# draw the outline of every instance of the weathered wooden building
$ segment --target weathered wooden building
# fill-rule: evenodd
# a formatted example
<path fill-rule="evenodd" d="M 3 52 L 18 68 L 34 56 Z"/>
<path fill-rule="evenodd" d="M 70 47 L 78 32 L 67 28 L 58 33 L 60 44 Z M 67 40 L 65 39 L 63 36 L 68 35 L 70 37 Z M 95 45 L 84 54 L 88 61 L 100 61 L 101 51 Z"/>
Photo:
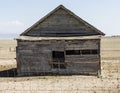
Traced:
<path fill-rule="evenodd" d="M 32 26 L 29 28 L 24 32 L 17 39 L 17 51 L 16 49 L 17 69 L 18 75 L 38 75 L 42 73 L 61 74 L 81 74 L 98 75 L 98 71 L 99 73 L 101 69 L 100 61 L 101 63 L 100 48 L 100 39 L 104 34 L 104 33 L 100 31 L 79 17 L 77 16 L 69 10 L 64 7 L 64 6 L 60 5 L 55 9 Z"/>

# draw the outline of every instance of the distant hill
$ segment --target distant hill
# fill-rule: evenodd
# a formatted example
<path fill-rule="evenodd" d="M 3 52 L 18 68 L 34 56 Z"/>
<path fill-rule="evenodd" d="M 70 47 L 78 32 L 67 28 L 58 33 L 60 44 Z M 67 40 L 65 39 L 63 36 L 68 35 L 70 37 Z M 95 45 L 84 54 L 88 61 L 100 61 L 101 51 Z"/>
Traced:
<path fill-rule="evenodd" d="M 0 39 L 13 39 L 17 37 L 19 35 L 17 34 L 12 33 L 14 34 L 9 33 L 11 34 L 0 34 Z"/>
<path fill-rule="evenodd" d="M 114 36 L 110 36 L 113 37 L 120 37 L 120 35 L 112 35 Z"/>

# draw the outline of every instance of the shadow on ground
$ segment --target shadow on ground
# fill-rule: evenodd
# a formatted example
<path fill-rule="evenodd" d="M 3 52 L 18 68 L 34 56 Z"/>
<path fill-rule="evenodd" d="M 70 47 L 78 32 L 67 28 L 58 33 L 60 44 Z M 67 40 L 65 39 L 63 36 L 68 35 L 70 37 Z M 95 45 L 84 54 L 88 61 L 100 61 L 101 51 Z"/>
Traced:
<path fill-rule="evenodd" d="M 0 77 L 22 77 L 35 76 L 68 76 L 77 75 L 79 74 L 62 74 L 58 73 L 54 74 L 50 73 L 38 73 L 30 75 L 18 76 L 17 75 L 17 68 L 11 68 L 13 69 L 3 70 L 5 71 L 0 71 Z M 95 76 L 96 75 L 83 74 L 83 73 L 78 75 L 91 76 Z"/>
<path fill-rule="evenodd" d="M 0 77 L 16 77 L 17 75 L 17 69 L 15 68 L 11 68 L 13 69 L 3 70 L 5 71 L 0 71 Z"/>

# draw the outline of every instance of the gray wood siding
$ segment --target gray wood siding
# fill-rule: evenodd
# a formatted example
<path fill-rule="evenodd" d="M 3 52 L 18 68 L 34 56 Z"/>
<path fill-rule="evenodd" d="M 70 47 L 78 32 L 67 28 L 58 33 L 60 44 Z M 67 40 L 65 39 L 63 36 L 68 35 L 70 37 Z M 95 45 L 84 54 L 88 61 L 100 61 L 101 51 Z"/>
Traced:
<path fill-rule="evenodd" d="M 42 36 L 46 37 L 49 36 L 55 37 L 58 36 L 86 36 L 93 35 L 97 35 L 101 34 L 91 28 L 87 26 L 82 22 L 81 22 L 77 19 L 64 10 L 62 9 L 60 9 L 58 10 L 52 14 L 37 26 L 33 28 L 31 28 L 33 29 L 24 35 L 29 36 L 37 36 L 35 37 Z"/>
<path fill-rule="evenodd" d="M 65 45 L 66 50 L 77 50 L 90 49 L 99 49 L 99 42 L 100 44 L 99 40 L 74 40 L 72 41 L 66 41 L 66 47 Z"/>
<path fill-rule="evenodd" d="M 24 73 L 28 72 L 31 73 L 35 73 L 39 72 L 48 71 L 50 70 L 50 67 L 48 63 L 50 61 L 51 57 L 49 49 L 46 48 L 45 45 L 38 46 L 37 44 L 32 44 L 32 42 L 26 42 L 26 46 L 24 43 L 24 46 L 18 46 L 17 50 L 18 48 L 17 57 L 18 55 L 17 60 L 20 60 L 17 62 L 20 62 L 21 68 L 17 71 Z"/>
<path fill-rule="evenodd" d="M 95 49 L 99 50 L 100 48 L 99 46 L 100 40 L 98 39 L 94 40 L 73 40 L 65 41 L 67 40 L 59 41 L 52 40 L 50 41 L 38 41 L 34 42 L 28 41 L 18 41 L 17 54 L 18 73 L 19 75 L 21 74 L 25 75 L 24 74 L 36 73 L 45 72 L 58 73 L 59 71 L 59 74 L 75 74 L 86 73 L 90 74 L 92 73 L 96 74 L 100 68 L 100 54 L 94 55 L 65 55 L 65 59 L 66 69 L 52 69 L 50 63 L 51 61 L 52 63 L 52 51 L 60 51 L 73 50 L 80 49 L 78 50 L 87 49 Z"/>

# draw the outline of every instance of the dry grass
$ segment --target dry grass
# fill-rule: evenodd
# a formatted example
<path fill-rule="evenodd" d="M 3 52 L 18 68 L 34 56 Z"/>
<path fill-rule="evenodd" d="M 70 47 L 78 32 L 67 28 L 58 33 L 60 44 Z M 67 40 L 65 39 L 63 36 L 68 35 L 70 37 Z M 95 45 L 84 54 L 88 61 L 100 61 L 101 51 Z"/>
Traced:
<path fill-rule="evenodd" d="M 28 77 L 24 77 L 6 78 L 0 78 L 0 93 L 120 93 L 120 52 L 120 38 L 102 38 L 101 43 L 101 52 L 102 60 L 101 64 L 102 68 L 102 73 L 101 71 L 102 78 L 98 78 L 93 76 L 46 76 Z M 12 68 L 16 67 L 16 61 L 14 60 L 15 56 L 14 47 L 15 49 L 16 43 L 17 42 L 10 40 L 0 40 L 0 70 L 3 70 Z M 10 49 L 11 46 L 11 51 Z"/>
<path fill-rule="evenodd" d="M 14 40 L 0 40 L 0 59 L 14 59 L 16 56 L 15 52 L 16 46 L 16 41 Z"/>
<path fill-rule="evenodd" d="M 101 43 L 102 43 L 101 46 L 101 54 L 103 61 L 104 59 L 113 60 L 111 59 L 116 60 L 120 60 L 120 37 L 115 37 L 113 38 L 102 38 Z"/>

